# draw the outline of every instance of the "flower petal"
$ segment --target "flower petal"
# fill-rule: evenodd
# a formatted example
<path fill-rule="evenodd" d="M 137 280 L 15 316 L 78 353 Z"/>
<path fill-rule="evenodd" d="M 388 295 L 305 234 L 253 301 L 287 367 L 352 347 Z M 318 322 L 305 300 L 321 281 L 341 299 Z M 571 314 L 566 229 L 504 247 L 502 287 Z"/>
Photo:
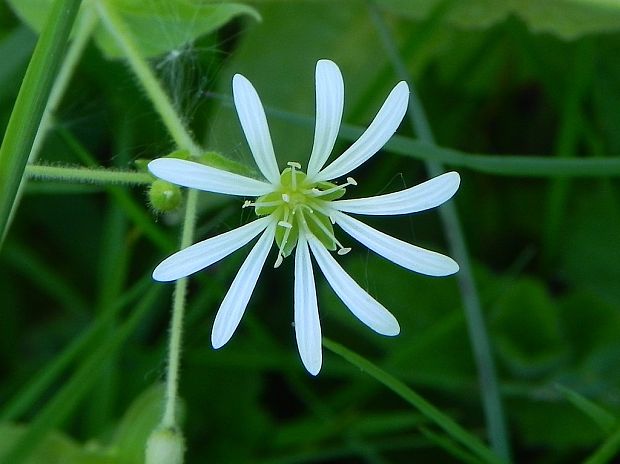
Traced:
<path fill-rule="evenodd" d="M 152 174 L 159 178 L 181 186 L 198 189 L 209 192 L 243 196 L 260 196 L 274 190 L 270 184 L 254 179 L 191 161 L 172 158 L 160 158 L 149 162 L 148 167 Z"/>
<path fill-rule="evenodd" d="M 322 367 L 321 331 L 315 284 L 308 245 L 303 233 L 299 236 L 295 257 L 294 305 L 294 315 L 296 339 L 300 356 L 305 367 L 311 375 L 317 375 Z"/>
<path fill-rule="evenodd" d="M 344 231 L 373 251 L 391 261 L 412 271 L 432 276 L 444 276 L 453 274 L 459 270 L 458 264 L 450 258 L 438 253 L 418 247 L 385 234 L 367 225 L 360 221 L 342 213 L 337 212 L 333 215 L 336 222 Z"/>
<path fill-rule="evenodd" d="M 221 347 L 229 341 L 237 327 L 244 313 L 259 276 L 272 245 L 275 233 L 275 222 L 266 230 L 254 246 L 239 270 L 228 291 L 216 315 L 212 331 L 212 346 L 216 349 Z"/>
<path fill-rule="evenodd" d="M 455 172 L 448 172 L 413 187 L 400 191 L 388 194 L 365 198 L 332 201 L 330 205 L 339 210 L 350 213 L 372 215 L 391 215 L 408 214 L 426 210 L 440 205 L 451 198 L 458 189 L 460 182 L 460 175 Z"/>
<path fill-rule="evenodd" d="M 383 306 L 362 289 L 342 268 L 326 249 L 322 243 L 311 235 L 308 240 L 315 258 L 332 289 L 355 316 L 370 328 L 383 335 L 394 336 L 400 332 L 400 327 L 395 317 Z"/>
<path fill-rule="evenodd" d="M 319 181 L 331 180 L 345 175 L 359 166 L 380 150 L 396 131 L 406 113 L 409 97 L 409 90 L 406 82 L 401 81 L 393 89 L 370 125 L 360 138 L 339 157 L 315 176 L 312 180 Z"/>
<path fill-rule="evenodd" d="M 233 230 L 199 242 L 168 257 L 157 266 L 153 272 L 153 278 L 158 281 L 166 282 L 176 280 L 187 276 L 201 270 L 222 259 L 248 243 L 269 225 L 270 217 L 264 217 Z"/>
<path fill-rule="evenodd" d="M 337 137 L 342 117 L 344 102 L 344 85 L 342 76 L 338 67 L 335 63 L 329 60 L 318 60 L 316 68 L 316 121 L 313 147 L 309 162 L 307 173 L 310 178 L 316 175 L 324 165 L 332 151 Z"/>
<path fill-rule="evenodd" d="M 249 146 L 257 165 L 259 169 L 266 179 L 273 183 L 278 183 L 280 175 L 263 106 L 257 93 L 248 79 L 237 73 L 233 78 L 233 94 L 236 110 Z"/>

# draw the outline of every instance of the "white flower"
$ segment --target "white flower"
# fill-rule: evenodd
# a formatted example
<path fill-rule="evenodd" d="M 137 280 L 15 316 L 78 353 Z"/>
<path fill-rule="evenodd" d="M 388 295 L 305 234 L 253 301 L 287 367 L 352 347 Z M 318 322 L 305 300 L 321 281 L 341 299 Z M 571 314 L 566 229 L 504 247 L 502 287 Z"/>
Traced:
<path fill-rule="evenodd" d="M 337 138 L 344 104 L 344 85 L 338 66 L 329 60 L 320 60 L 316 67 L 316 121 L 314 141 L 307 172 L 303 174 L 300 163 L 290 161 L 281 173 L 278 167 L 263 107 L 254 88 L 246 78 L 238 74 L 233 77 L 234 102 L 241 124 L 257 166 L 266 180 L 258 180 L 193 162 L 169 158 L 156 159 L 149 164 L 150 171 L 156 176 L 174 184 L 211 192 L 258 198 L 253 202 L 245 201 L 244 207 L 254 207 L 259 218 L 238 228 L 195 244 L 168 257 L 153 271 L 153 279 L 160 281 L 171 281 L 188 276 L 222 259 L 260 235 L 236 276 L 217 313 L 212 333 L 212 346 L 217 349 L 228 342 L 239 324 L 274 241 L 279 249 L 274 268 L 295 249 L 294 294 L 294 318 L 297 343 L 303 364 L 312 375 L 317 375 L 322 365 L 321 332 L 311 254 L 334 291 L 357 318 L 381 335 L 395 336 L 400 330 L 397 320 L 388 310 L 363 290 L 343 269 L 329 251 L 342 255 L 349 251 L 335 236 L 332 225 L 336 224 L 356 240 L 387 259 L 412 271 L 433 276 L 444 276 L 458 272 L 458 264 L 449 257 L 415 246 L 384 234 L 347 214 L 374 215 L 397 215 L 414 213 L 438 206 L 452 197 L 458 188 L 460 179 L 456 172 L 449 172 L 411 188 L 375 197 L 341 200 L 346 188 L 357 183 L 349 176 L 344 184 L 337 185 L 328 181 L 346 176 L 380 150 L 400 125 L 408 104 L 409 90 L 405 81 L 396 85 L 368 128 L 358 140 L 333 162 L 324 167 Z"/>

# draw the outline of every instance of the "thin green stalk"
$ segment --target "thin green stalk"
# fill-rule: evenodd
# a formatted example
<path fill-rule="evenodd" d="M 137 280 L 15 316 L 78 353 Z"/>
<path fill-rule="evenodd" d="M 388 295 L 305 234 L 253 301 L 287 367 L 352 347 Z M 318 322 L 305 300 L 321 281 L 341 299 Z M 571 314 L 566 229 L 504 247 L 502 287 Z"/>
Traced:
<path fill-rule="evenodd" d="M 339 344 L 323 336 L 323 346 L 341 357 L 356 367 L 387 387 L 418 410 L 427 418 L 443 430 L 453 439 L 478 456 L 483 462 L 499 464 L 503 462 L 476 437 L 470 433 L 406 385 L 396 378 L 381 369 L 369 361 Z"/>
<path fill-rule="evenodd" d="M 53 4 L 34 51 L 25 75 L 12 112 L 0 150 L 0 247 L 6 236 L 12 206 L 15 200 L 28 158 L 57 72 L 63 57 L 69 35 L 82 0 L 55 0 Z"/>
<path fill-rule="evenodd" d="M 98 184 L 119 184 L 136 185 L 149 184 L 153 181 L 153 177 L 149 174 L 135 171 L 125 171 L 100 168 L 70 167 L 39 165 L 28 165 L 25 171 L 25 175 L 30 178 L 68 182 Z"/>
<path fill-rule="evenodd" d="M 176 427 L 176 411 L 178 391 L 180 360 L 182 343 L 183 325 L 187 288 L 187 277 L 176 281 L 173 301 L 169 345 L 164 415 L 162 421 L 162 427 L 171 428 Z M 195 227 L 198 191 L 191 188 L 188 192 L 180 248 L 182 249 L 192 244 Z"/>
<path fill-rule="evenodd" d="M 576 159 L 545 156 L 484 154 L 468 153 L 400 135 L 395 135 L 384 145 L 383 150 L 398 155 L 425 161 L 432 160 L 452 167 L 468 169 L 474 171 L 488 174 L 504 176 L 536 178 L 559 177 L 599 177 L 607 178 L 620 177 L 620 156 L 609 156 L 605 158 L 580 158 Z M 293 124 L 308 127 L 314 127 L 314 117 L 304 115 L 266 106 L 265 110 L 270 117 L 286 121 Z M 364 131 L 362 127 L 343 123 L 339 132 L 339 138 L 349 142 L 355 142 Z M 232 105 L 231 99 L 220 95 L 212 95 L 227 105 Z"/>
<path fill-rule="evenodd" d="M 127 26 L 122 18 L 106 0 L 97 0 L 95 3 L 100 19 L 110 34 L 114 37 L 133 71 L 139 80 L 174 141 L 180 148 L 189 150 L 192 155 L 196 156 L 201 153 L 200 147 L 196 144 L 176 111 L 169 97 L 152 71 L 147 62 L 141 55 Z"/>
<path fill-rule="evenodd" d="M 477 368 L 481 394 L 489 438 L 493 450 L 505 461 L 509 462 L 511 454 L 503 408 L 492 351 L 470 262 L 467 247 L 456 208 L 453 202 L 448 202 L 438 209 L 452 254 L 461 267 L 457 277 L 465 312 L 470 341 Z M 408 72 L 400 56 L 394 40 L 387 26 L 373 2 L 369 0 L 369 10 L 388 55 L 399 77 L 409 83 L 411 88 L 410 107 L 408 114 L 412 128 L 421 140 L 432 145 L 436 143 L 422 104 L 418 97 Z M 443 166 L 437 161 L 427 160 L 425 164 L 430 175 L 434 177 L 444 172 Z"/>

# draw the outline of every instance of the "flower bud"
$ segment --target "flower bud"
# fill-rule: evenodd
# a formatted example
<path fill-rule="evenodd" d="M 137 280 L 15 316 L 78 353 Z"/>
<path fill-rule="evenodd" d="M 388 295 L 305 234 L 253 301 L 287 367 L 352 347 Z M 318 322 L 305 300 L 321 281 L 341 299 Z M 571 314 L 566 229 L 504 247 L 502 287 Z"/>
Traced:
<path fill-rule="evenodd" d="M 183 460 L 185 448 L 183 435 L 175 428 L 157 428 L 151 434 L 147 442 L 145 456 L 145 464 L 183 464 Z"/>
<path fill-rule="evenodd" d="M 175 210 L 181 205 L 182 195 L 179 187 L 164 180 L 156 179 L 158 180 L 153 181 L 148 192 L 148 199 L 151 206 L 156 212 L 169 212 Z"/>

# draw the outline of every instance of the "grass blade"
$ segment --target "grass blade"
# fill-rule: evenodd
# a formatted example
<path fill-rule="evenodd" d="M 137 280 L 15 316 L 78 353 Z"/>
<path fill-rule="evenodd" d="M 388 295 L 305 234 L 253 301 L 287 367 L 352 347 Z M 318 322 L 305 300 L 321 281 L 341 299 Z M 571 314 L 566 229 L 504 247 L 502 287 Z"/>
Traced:
<path fill-rule="evenodd" d="M 450 418 L 402 382 L 359 355 L 349 350 L 343 346 L 324 337 L 323 345 L 328 349 L 346 360 L 387 387 L 418 410 L 426 417 L 447 433 L 451 437 L 478 456 L 482 461 L 490 463 L 499 463 L 503 462 L 476 437 L 472 435 Z"/>
<path fill-rule="evenodd" d="M 6 235 L 11 211 L 38 128 L 57 72 L 63 58 L 69 35 L 77 13 L 81 0 L 56 0 L 53 4 L 30 61 L 13 109 L 0 150 L 0 246 Z"/>

